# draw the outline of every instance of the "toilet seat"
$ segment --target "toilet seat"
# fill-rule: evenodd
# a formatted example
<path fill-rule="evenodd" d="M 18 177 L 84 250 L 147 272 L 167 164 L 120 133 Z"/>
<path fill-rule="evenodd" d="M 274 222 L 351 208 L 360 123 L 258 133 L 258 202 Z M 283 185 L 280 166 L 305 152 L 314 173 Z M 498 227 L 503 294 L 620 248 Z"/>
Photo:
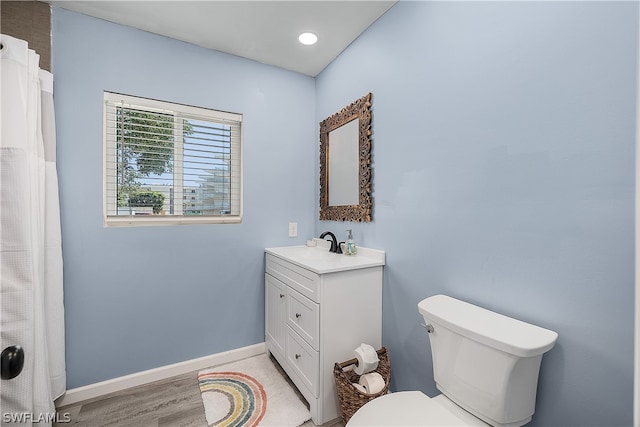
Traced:
<path fill-rule="evenodd" d="M 487 426 L 488 425 L 453 403 L 443 395 L 431 398 L 418 391 L 404 391 L 385 395 L 377 398 L 367 403 L 356 412 L 347 423 L 347 427 L 368 426 Z"/>

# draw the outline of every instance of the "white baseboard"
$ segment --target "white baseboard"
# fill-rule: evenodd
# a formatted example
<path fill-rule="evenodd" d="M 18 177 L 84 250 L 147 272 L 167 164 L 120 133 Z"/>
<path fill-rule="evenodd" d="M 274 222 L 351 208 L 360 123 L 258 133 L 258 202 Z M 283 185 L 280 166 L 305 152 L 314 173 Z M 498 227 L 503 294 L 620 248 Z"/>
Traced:
<path fill-rule="evenodd" d="M 89 385 L 67 390 L 65 394 L 56 400 L 55 404 L 57 408 L 70 405 L 119 391 L 195 371 L 239 360 L 261 354 L 265 352 L 265 342 L 253 345 L 182 362 L 136 373 Z"/>

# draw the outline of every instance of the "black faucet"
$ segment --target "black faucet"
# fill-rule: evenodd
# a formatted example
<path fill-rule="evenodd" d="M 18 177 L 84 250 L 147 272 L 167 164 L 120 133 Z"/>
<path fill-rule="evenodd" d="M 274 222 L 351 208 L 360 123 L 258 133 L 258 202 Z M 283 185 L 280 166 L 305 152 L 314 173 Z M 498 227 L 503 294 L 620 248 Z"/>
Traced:
<path fill-rule="evenodd" d="M 338 244 L 336 237 L 332 232 L 326 231 L 327 232 L 323 232 L 320 236 L 321 239 L 323 239 L 327 236 L 330 236 L 332 240 L 331 241 L 331 246 L 329 250 L 329 251 L 335 253 L 342 253 L 340 246 Z"/>

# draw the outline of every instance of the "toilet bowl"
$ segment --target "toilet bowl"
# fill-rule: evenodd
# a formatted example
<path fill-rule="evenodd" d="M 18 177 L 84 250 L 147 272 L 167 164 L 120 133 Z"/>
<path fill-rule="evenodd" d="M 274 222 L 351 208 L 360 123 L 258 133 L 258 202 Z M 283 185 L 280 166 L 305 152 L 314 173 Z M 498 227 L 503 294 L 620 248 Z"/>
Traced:
<path fill-rule="evenodd" d="M 367 426 L 474 426 L 489 426 L 481 420 L 458 406 L 442 395 L 431 398 L 419 391 L 405 391 L 385 395 L 371 401 L 359 409 L 351 418 L 346 425 L 350 427 Z"/>
<path fill-rule="evenodd" d="M 348 421 L 347 426 L 474 426 L 519 427 L 529 422 L 534 414 L 539 370 L 543 354 L 554 346 L 558 336 L 556 332 L 514 319 L 444 295 L 437 295 L 422 300 L 418 305 L 419 311 L 424 317 L 431 345 L 434 377 L 438 389 L 443 393 L 431 399 L 420 391 L 397 392 L 379 397 L 362 406 Z"/>

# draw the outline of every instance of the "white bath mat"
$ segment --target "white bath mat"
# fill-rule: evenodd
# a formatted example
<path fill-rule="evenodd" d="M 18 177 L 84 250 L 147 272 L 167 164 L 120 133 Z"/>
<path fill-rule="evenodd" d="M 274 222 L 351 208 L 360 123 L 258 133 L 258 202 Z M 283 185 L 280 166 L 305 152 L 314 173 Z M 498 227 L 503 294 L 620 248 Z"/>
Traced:
<path fill-rule="evenodd" d="M 198 379 L 205 410 L 205 415 L 209 426 L 231 427 L 250 426 L 298 426 L 310 419 L 310 412 L 271 361 L 267 353 L 199 372 Z"/>

